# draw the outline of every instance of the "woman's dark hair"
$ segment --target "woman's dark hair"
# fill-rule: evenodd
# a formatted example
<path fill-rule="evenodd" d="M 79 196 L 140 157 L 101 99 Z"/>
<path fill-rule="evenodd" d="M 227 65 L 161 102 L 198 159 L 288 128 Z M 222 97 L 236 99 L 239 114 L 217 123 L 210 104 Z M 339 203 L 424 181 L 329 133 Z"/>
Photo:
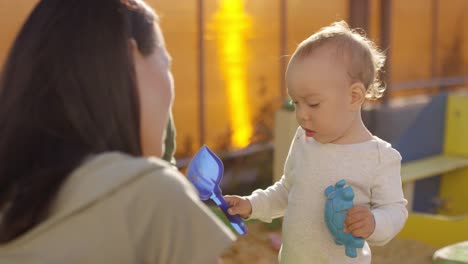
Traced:
<path fill-rule="evenodd" d="M 62 184 L 70 174 L 88 155 L 111 151 L 118 151 L 137 156 L 141 155 L 139 115 L 139 103 L 132 54 L 129 44 L 130 38 L 134 38 L 142 55 L 150 55 L 158 46 L 154 23 L 157 18 L 153 11 L 141 0 L 41 0 L 32 12 L 16 38 L 4 67 L 0 83 L 0 243 L 9 242 L 31 229 L 48 216 L 50 207 Z"/>

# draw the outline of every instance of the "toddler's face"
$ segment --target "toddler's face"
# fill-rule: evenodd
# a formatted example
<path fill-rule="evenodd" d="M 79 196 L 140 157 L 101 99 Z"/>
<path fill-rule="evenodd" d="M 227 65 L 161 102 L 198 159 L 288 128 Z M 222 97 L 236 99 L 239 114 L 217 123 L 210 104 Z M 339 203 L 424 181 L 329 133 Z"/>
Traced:
<path fill-rule="evenodd" d="M 295 61 L 288 71 L 287 81 L 288 85 L 288 92 L 296 107 L 296 117 L 299 124 L 306 132 L 306 136 L 312 137 L 317 141 L 321 143 L 336 143 L 349 131 L 355 116 L 355 111 L 350 107 L 352 98 L 348 92 L 350 85 L 344 60 L 339 58 L 333 47 L 324 46 L 319 48 L 304 58 L 300 58 Z"/>

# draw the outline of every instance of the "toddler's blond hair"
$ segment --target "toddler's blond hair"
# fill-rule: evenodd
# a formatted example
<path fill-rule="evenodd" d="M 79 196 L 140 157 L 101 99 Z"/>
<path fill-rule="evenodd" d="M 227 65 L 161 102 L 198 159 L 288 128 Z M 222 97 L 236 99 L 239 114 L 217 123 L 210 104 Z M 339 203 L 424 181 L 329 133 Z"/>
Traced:
<path fill-rule="evenodd" d="M 363 34 L 354 29 L 350 29 L 349 25 L 345 21 L 333 22 L 330 26 L 323 28 L 311 36 L 300 43 L 292 56 L 288 66 L 288 71 L 291 64 L 298 59 L 305 58 L 318 48 L 327 44 L 332 44 L 336 45 L 337 50 L 343 52 L 348 66 L 348 74 L 352 82 L 361 82 L 366 89 L 366 98 L 375 100 L 382 97 L 385 88 L 382 84 L 379 78 L 379 72 L 382 68 L 385 61 L 385 54 L 379 50 L 374 43 Z"/>

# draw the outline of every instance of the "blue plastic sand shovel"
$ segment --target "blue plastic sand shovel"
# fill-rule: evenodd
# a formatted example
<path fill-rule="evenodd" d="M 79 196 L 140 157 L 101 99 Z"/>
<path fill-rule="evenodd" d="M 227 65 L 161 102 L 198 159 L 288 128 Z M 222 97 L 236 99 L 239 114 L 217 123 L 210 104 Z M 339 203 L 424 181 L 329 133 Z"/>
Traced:
<path fill-rule="evenodd" d="M 246 234 L 246 229 L 243 220 L 237 215 L 233 216 L 228 213 L 229 206 L 223 197 L 219 184 L 223 176 L 224 168 L 222 161 L 206 146 L 202 146 L 190 163 L 187 172 L 188 178 L 197 189 L 201 200 L 205 200 L 212 199 L 222 210 L 234 229 L 241 235 Z"/>

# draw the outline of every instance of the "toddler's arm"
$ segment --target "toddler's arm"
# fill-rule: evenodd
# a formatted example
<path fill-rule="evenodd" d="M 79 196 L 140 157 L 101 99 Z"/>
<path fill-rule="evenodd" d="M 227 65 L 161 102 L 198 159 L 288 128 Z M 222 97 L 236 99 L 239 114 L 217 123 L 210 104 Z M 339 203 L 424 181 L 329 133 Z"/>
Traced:
<path fill-rule="evenodd" d="M 238 215 L 245 219 L 259 219 L 266 222 L 271 222 L 272 219 L 283 215 L 287 204 L 287 199 L 288 191 L 284 184 L 285 179 L 283 175 L 281 180 L 272 186 L 265 190 L 256 190 L 251 196 L 245 197 L 226 195 L 225 198 L 230 207 L 228 213 L 232 215 Z"/>
<path fill-rule="evenodd" d="M 246 197 L 250 202 L 252 206 L 252 213 L 249 218 L 256 219 L 266 222 L 271 222 L 275 218 L 283 216 L 287 206 L 288 201 L 289 187 L 286 176 L 283 176 L 279 181 L 265 190 L 257 190 L 253 192 L 251 196 Z"/>
<path fill-rule="evenodd" d="M 368 243 L 372 245 L 383 245 L 390 241 L 403 227 L 406 221 L 408 214 L 406 207 L 407 202 L 404 198 L 402 188 L 400 169 L 401 169 L 401 156 L 397 151 L 390 147 L 383 152 L 381 165 L 378 169 L 371 188 L 371 210 L 375 219 L 375 230 L 367 239 Z"/>
<path fill-rule="evenodd" d="M 240 212 L 245 214 L 250 219 L 258 219 L 265 222 L 270 222 L 275 218 L 283 216 L 288 203 L 289 190 L 291 186 L 290 181 L 292 174 L 294 163 L 295 143 L 298 138 L 298 133 L 302 132 L 299 126 L 292 141 L 286 160 L 284 168 L 284 174 L 279 181 L 265 190 L 255 190 L 250 196 L 244 197 L 230 197 L 228 202 L 232 206 L 238 205 L 243 208 L 233 208 L 232 213 Z M 244 200 L 247 200 L 251 203 L 246 204 Z"/>

